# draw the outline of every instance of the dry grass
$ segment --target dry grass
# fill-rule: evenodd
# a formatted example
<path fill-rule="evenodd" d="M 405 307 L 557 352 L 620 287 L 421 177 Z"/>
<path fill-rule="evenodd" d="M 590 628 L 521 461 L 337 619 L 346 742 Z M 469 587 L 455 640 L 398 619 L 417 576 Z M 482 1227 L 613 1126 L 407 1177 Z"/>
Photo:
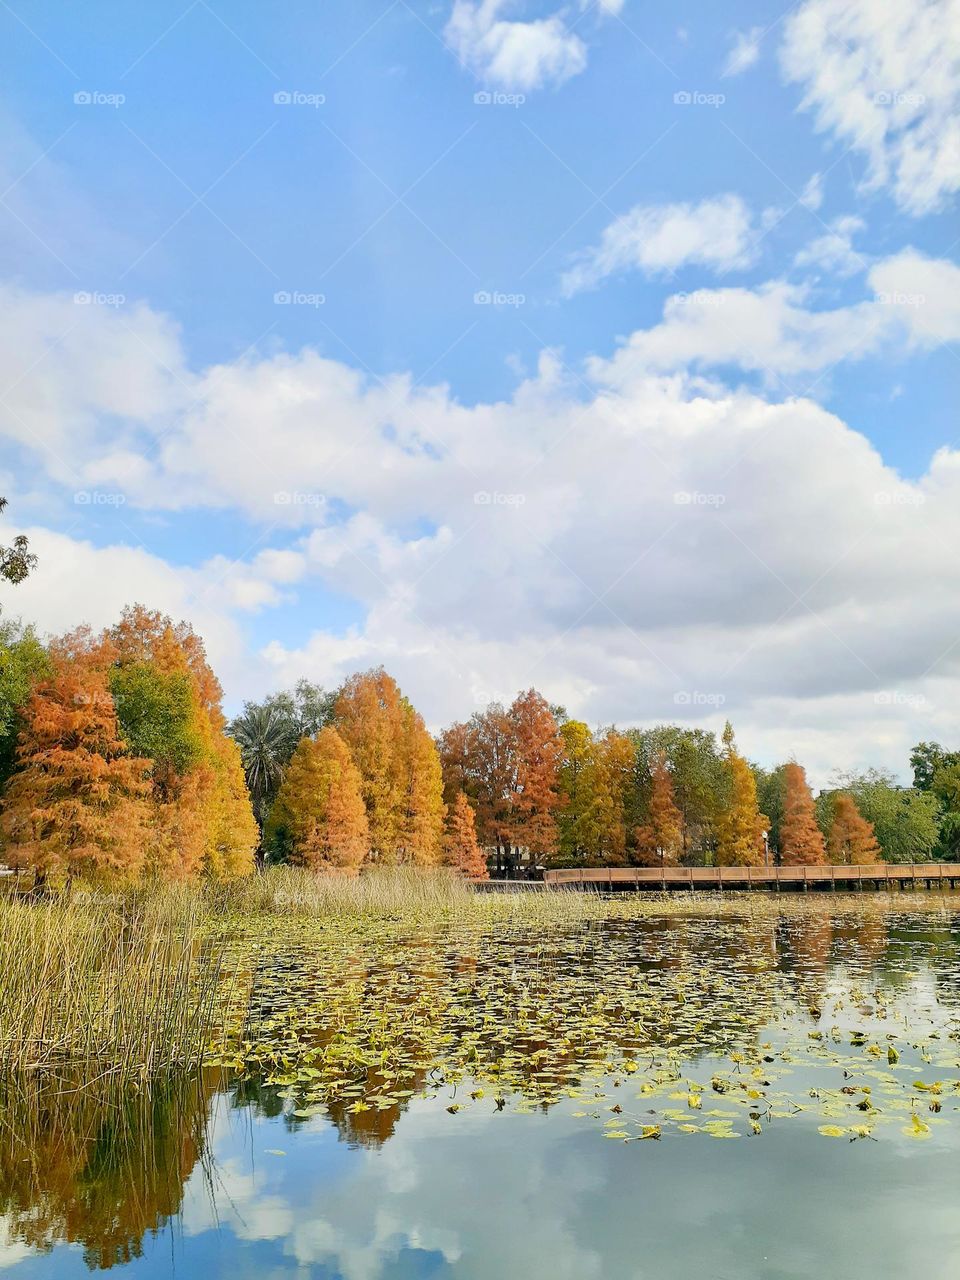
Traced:
<path fill-rule="evenodd" d="M 0 1061 L 8 1072 L 51 1070 L 70 1064 L 90 1073 L 151 1074 L 176 1066 L 199 1064 L 202 1047 L 215 1018 L 219 965 L 217 952 L 205 944 L 199 927 L 201 915 L 185 892 L 123 897 L 83 893 L 41 902 L 0 900 Z"/>

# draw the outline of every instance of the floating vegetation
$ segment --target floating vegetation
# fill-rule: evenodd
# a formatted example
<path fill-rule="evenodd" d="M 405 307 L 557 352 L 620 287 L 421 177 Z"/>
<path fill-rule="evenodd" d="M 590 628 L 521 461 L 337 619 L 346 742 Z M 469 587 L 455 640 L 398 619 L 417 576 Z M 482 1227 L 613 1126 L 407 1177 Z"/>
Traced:
<path fill-rule="evenodd" d="M 382 1142 L 417 1096 L 440 1098 L 452 1123 L 471 1109 L 526 1111 L 562 1107 L 621 1142 L 676 1137 L 753 1138 L 790 1121 L 828 1138 L 932 1140 L 960 1111 L 960 898 L 949 893 L 779 898 L 765 895 L 601 896 L 588 893 L 476 894 L 452 876 L 394 873 L 337 879 L 278 870 L 244 885 L 97 893 L 38 903 L 0 901 L 0 1045 L 7 1077 L 71 1069 L 81 1087 L 106 1075 L 144 1080 L 202 1063 L 244 1088 L 273 1090 L 294 1127 L 324 1115 L 356 1142 Z"/>
<path fill-rule="evenodd" d="M 415 1096 L 443 1096 L 452 1121 L 470 1108 L 569 1107 L 612 1139 L 631 1142 L 685 1134 L 727 1139 L 760 1137 L 771 1126 L 798 1121 L 821 1135 L 853 1141 L 891 1136 L 927 1139 L 960 1111 L 960 901 L 947 895 L 912 895 L 909 907 L 892 898 L 776 899 L 760 895 L 693 898 L 585 897 L 572 904 L 550 894 L 447 902 L 442 911 L 277 916 L 234 931 L 228 943 L 231 971 L 238 975 L 222 1033 L 209 1045 L 208 1062 L 279 1088 L 295 1123 L 326 1115 L 358 1141 L 382 1142 Z"/>

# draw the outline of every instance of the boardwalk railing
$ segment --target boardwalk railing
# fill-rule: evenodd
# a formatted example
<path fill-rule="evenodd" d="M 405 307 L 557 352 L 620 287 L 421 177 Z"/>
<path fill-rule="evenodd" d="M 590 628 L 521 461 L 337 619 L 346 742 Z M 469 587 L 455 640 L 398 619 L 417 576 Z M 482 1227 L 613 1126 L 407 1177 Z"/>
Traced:
<path fill-rule="evenodd" d="M 544 881 L 547 887 L 583 885 L 601 889 L 635 888 L 668 889 L 713 889 L 765 887 L 777 889 L 784 887 L 805 889 L 810 886 L 847 886 L 889 888 L 909 884 L 948 888 L 960 885 L 960 863 L 930 863 L 896 864 L 879 863 L 858 865 L 794 866 L 754 867 L 740 866 L 704 867 L 662 867 L 560 868 L 544 872 Z"/>

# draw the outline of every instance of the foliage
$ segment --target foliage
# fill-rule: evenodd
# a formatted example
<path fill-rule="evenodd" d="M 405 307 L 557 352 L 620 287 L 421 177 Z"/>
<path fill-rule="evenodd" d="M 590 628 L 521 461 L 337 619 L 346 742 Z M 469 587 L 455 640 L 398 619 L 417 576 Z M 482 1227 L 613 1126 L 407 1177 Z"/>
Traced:
<path fill-rule="evenodd" d="M 116 657 L 111 678 L 142 736 L 148 732 L 150 708 L 160 706 L 175 726 L 174 744 L 159 744 L 162 752 L 152 768 L 150 869 L 169 878 L 190 878 L 199 874 L 226 878 L 250 873 L 260 836 L 245 785 L 239 746 L 225 735 L 220 686 L 208 663 L 202 641 L 187 623 L 174 624 L 169 618 L 138 605 L 124 610 L 120 622 L 107 635 Z"/>
<path fill-rule="evenodd" d="M 682 816 L 682 862 L 705 861 L 712 850 L 715 825 L 729 785 L 729 778 L 713 732 L 670 725 L 657 725 L 654 729 L 629 732 L 637 747 L 637 809 L 634 816 L 636 824 L 643 824 L 651 788 L 654 761 L 662 755 L 670 771 L 675 802 Z"/>
<path fill-rule="evenodd" d="M 244 705 L 244 711 L 229 724 L 228 731 L 239 746 L 244 773 L 254 812 L 262 829 L 267 823 L 273 802 L 287 766 L 300 739 L 291 720 L 273 705 L 248 703 Z"/>
<path fill-rule="evenodd" d="M 840 774 L 836 780 L 836 788 L 849 793 L 854 799 L 860 813 L 873 827 L 885 861 L 896 863 L 928 861 L 937 845 L 939 833 L 938 822 L 939 805 L 936 796 L 929 792 L 898 785 L 892 775 L 874 769 L 858 774 Z"/>
<path fill-rule="evenodd" d="M 28 540 L 25 535 L 17 535 L 10 547 L 0 545 L 0 578 L 13 584 L 17 584 L 23 581 L 36 566 L 38 558 L 29 551 Z M 5 510 L 9 500 L 0 496 L 0 515 Z"/>
<path fill-rule="evenodd" d="M 172 775 L 182 774 L 199 762 L 203 753 L 203 740 L 195 722 L 193 698 L 189 674 L 186 670 L 162 671 L 149 662 L 133 662 L 123 666 L 117 666 L 110 672 L 109 683 L 114 700 L 121 734 L 131 753 L 152 759 L 154 775 L 162 785 Z"/>
<path fill-rule="evenodd" d="M 637 859 L 641 864 L 655 866 L 672 866 L 677 864 L 683 846 L 683 822 L 682 815 L 675 802 L 672 778 L 665 756 L 661 754 L 655 757 L 651 766 L 651 780 L 648 804 L 648 822 L 636 830 Z"/>
<path fill-rule="evenodd" d="M 548 703 L 536 690 L 532 689 L 518 695 L 508 712 L 516 763 L 510 830 L 512 843 L 544 858 L 556 849 L 557 833 L 555 814 L 558 801 L 557 784 L 561 745 L 557 722 Z"/>
<path fill-rule="evenodd" d="M 749 765 L 736 749 L 732 729 L 728 722 L 724 734 L 724 764 L 728 781 L 726 801 L 716 820 L 716 858 L 718 865 L 761 866 L 764 858 L 763 834 L 767 824 L 766 816 L 761 814 L 757 805 L 756 782 Z"/>
<path fill-rule="evenodd" d="M 472 879 L 488 879 L 486 860 L 477 839 L 474 812 L 466 795 L 461 791 L 457 796 L 452 806 L 448 808 L 444 841 L 444 863 Z"/>
<path fill-rule="evenodd" d="M 17 755 L 18 768 L 7 786 L 1 824 L 9 862 L 17 866 L 31 866 L 44 875 L 107 872 L 123 877 L 136 877 L 145 864 L 149 760 L 130 756 L 120 734 L 108 684 L 104 647 L 82 629 L 58 643 L 51 652 L 52 675 L 35 687 L 23 711 L 23 725 Z"/>
<path fill-rule="evenodd" d="M 779 845 L 781 861 L 784 865 L 822 865 L 825 861 L 825 848 L 823 836 L 817 823 L 815 805 L 803 768 L 794 761 L 783 766 L 783 812 L 779 832 Z"/>
<path fill-rule="evenodd" d="M 0 619 L 0 788 L 12 773 L 15 763 L 17 738 L 23 726 L 22 711 L 34 686 L 49 676 L 51 668 L 47 651 L 31 627 L 24 627 L 16 622 Z"/>
<path fill-rule="evenodd" d="M 831 808 L 832 814 L 827 842 L 827 848 L 830 862 L 834 864 L 855 865 L 871 864 L 880 861 L 881 851 L 872 826 L 860 813 L 853 796 L 845 792 L 834 793 Z"/>
<path fill-rule="evenodd" d="M 361 777 L 342 738 L 330 727 L 321 730 L 316 737 L 303 737 L 294 753 L 276 797 L 265 834 L 274 856 L 316 870 L 357 871 L 369 848 L 369 830 L 361 790 Z"/>
<path fill-rule="evenodd" d="M 371 857 L 385 866 L 406 863 L 429 865 L 438 863 L 442 853 L 443 813 L 441 769 L 436 747 L 421 718 L 383 668 L 352 676 L 340 689 L 333 707 L 332 724 L 344 741 L 359 772 L 369 827 Z"/>
<path fill-rule="evenodd" d="M 911 764 L 914 770 L 914 785 L 917 789 L 935 796 L 940 805 L 940 830 L 937 854 L 940 858 L 955 861 L 960 860 L 960 752 L 948 752 L 937 743 L 920 742 L 911 754 Z"/>

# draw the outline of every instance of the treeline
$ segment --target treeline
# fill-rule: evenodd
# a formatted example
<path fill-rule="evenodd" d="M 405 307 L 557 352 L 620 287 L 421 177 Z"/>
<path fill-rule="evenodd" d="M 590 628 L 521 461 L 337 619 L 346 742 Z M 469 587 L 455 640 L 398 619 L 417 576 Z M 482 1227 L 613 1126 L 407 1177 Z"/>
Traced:
<path fill-rule="evenodd" d="M 906 788 L 877 771 L 845 776 L 815 799 L 801 765 L 792 760 L 768 771 L 751 764 L 741 752 L 729 724 L 720 739 L 706 730 L 667 725 L 642 730 L 592 729 L 528 689 L 506 707 L 495 703 L 433 739 L 419 714 L 383 669 L 359 673 L 331 693 L 307 682 L 245 707 L 229 725 L 201 641 L 189 626 L 135 605 L 99 636 L 83 629 L 44 645 L 29 628 L 0 622 L 0 855 L 9 865 L 35 868 L 40 877 L 88 874 L 232 877 L 249 873 L 259 859 L 351 873 L 369 864 L 449 865 L 474 878 L 527 860 L 544 865 L 842 863 L 960 857 L 960 753 L 922 742 L 913 753 L 914 785 Z"/>

